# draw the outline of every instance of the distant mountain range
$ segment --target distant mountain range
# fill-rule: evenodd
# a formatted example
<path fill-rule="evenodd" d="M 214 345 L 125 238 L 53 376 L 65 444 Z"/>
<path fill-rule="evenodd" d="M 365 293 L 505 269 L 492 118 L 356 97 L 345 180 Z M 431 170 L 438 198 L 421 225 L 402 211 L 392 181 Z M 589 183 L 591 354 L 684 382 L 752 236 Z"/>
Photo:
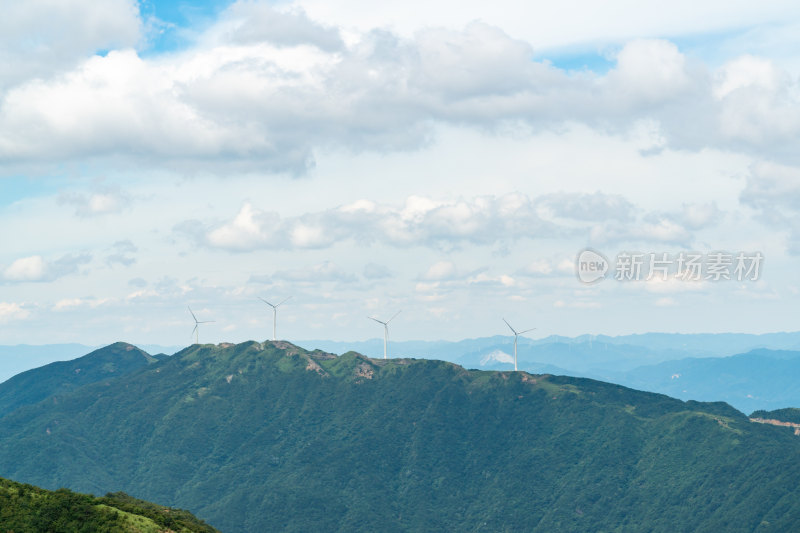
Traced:
<path fill-rule="evenodd" d="M 120 342 L 67 365 L 51 365 L 0 384 L 6 414 L 0 420 L 0 475 L 49 488 L 65 487 L 94 494 L 116 491 L 190 510 L 223 531 L 618 531 L 791 531 L 800 528 L 800 440 L 791 428 L 754 422 L 724 403 L 689 402 L 588 379 L 510 372 L 467 370 L 450 362 L 406 359 L 371 359 L 351 351 L 339 357 L 323 351 L 309 351 L 285 342 L 194 345 L 170 357 L 154 358 Z M 492 361 L 508 365 L 497 353 Z"/>
<path fill-rule="evenodd" d="M 722 357 L 743 353 L 757 349 L 786 350 L 800 350 L 800 332 L 760 334 L 759 335 L 726 333 L 718 334 L 682 334 L 650 333 L 618 336 L 584 335 L 577 337 L 550 336 L 540 339 L 518 338 L 518 361 L 551 365 L 584 374 L 595 372 L 624 371 L 645 365 L 686 358 Z M 391 341 L 390 354 L 397 357 L 408 357 L 446 360 L 477 369 L 483 356 L 498 349 L 509 354 L 513 351 L 513 336 L 495 336 L 457 341 Z M 336 353 L 352 350 L 377 358 L 383 356 L 383 342 L 381 338 L 357 342 L 343 342 L 320 340 L 299 341 L 295 343 L 308 349 L 320 349 Z"/>
<path fill-rule="evenodd" d="M 585 377 L 622 384 L 637 389 L 662 393 L 685 400 L 712 401 L 725 401 L 744 412 L 800 405 L 800 388 L 793 383 L 794 376 L 800 375 L 800 333 L 777 333 L 761 335 L 731 334 L 671 334 L 651 333 L 618 337 L 596 336 L 582 336 L 573 339 L 555 336 L 537 340 L 520 338 L 518 345 L 518 364 L 520 369 L 530 372 Z M 492 370 L 513 370 L 513 337 L 498 336 L 457 342 L 399 342 L 389 345 L 395 355 L 424 356 L 455 362 L 465 367 Z M 382 340 L 351 344 L 357 350 L 376 355 L 382 354 Z M 305 341 L 302 345 L 335 352 L 350 344 L 321 341 Z"/>
<path fill-rule="evenodd" d="M 800 351 L 783 351 L 759 349 L 743 354 L 720 358 L 691 358 L 640 367 L 624 373 L 610 374 L 607 379 L 630 387 L 663 393 L 681 399 L 692 399 L 704 401 L 724 401 L 745 412 L 765 409 L 770 410 L 793 406 L 800 406 L 800 389 L 797 378 L 800 374 Z"/>
<path fill-rule="evenodd" d="M 664 393 L 685 400 L 711 401 L 724 400 L 743 412 L 800 405 L 800 389 L 793 386 L 791 379 L 800 367 L 800 332 L 757 335 L 737 334 L 674 334 L 652 333 L 614 337 L 585 335 L 574 338 L 552 336 L 542 339 L 519 338 L 518 367 L 529 372 L 593 378 L 647 391 Z M 390 357 L 398 356 L 445 360 L 470 368 L 489 370 L 513 370 L 513 337 L 496 336 L 458 341 L 407 341 L 390 343 Z M 0 382 L 5 368 L 7 379 L 17 373 L 55 361 L 71 360 L 95 348 L 74 344 L 68 345 L 0 347 Z M 340 354 L 352 349 L 378 359 L 384 354 L 382 338 L 359 342 L 299 341 L 298 346 Z M 139 349 L 149 353 L 171 354 L 179 351 L 178 347 L 140 345 Z M 3 402 L 0 396 L 0 413 Z"/>

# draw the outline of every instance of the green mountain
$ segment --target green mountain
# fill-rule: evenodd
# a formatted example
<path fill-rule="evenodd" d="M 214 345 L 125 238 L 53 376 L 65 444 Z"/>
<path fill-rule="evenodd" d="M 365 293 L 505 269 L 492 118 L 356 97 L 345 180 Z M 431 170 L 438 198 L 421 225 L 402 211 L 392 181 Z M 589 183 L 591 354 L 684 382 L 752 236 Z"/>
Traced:
<path fill-rule="evenodd" d="M 0 479 L 0 527 L 4 531 L 19 533 L 157 533 L 169 531 L 177 533 L 213 533 L 217 530 L 200 521 L 186 511 L 164 507 L 133 498 L 123 493 L 109 494 L 101 498 L 75 493 L 65 489 L 47 491 L 33 486 Z"/>
<path fill-rule="evenodd" d="M 117 378 L 102 380 L 18 409 L 0 419 L 0 475 L 47 487 L 65 486 L 94 494 L 114 490 L 188 509 L 225 532 L 294 531 L 639 531 L 670 532 L 788 531 L 800 528 L 800 439 L 784 428 L 755 423 L 726 404 L 689 402 L 586 379 L 508 372 L 470 371 L 448 362 L 409 359 L 373 360 L 352 352 L 338 357 L 284 343 L 252 343 L 196 346 Z"/>
<path fill-rule="evenodd" d="M 783 422 L 787 422 L 796 424 L 800 423 L 800 408 L 784 408 L 771 411 L 759 410 L 753 412 L 750 416 L 752 418 L 756 418 L 772 420 L 777 420 Z"/>
<path fill-rule="evenodd" d="M 71 361 L 57 362 L 21 373 L 0 384 L 0 417 L 22 406 L 37 403 L 56 394 L 61 394 L 88 384 L 123 375 L 152 363 L 158 360 L 134 346 L 126 343 L 118 342 Z"/>

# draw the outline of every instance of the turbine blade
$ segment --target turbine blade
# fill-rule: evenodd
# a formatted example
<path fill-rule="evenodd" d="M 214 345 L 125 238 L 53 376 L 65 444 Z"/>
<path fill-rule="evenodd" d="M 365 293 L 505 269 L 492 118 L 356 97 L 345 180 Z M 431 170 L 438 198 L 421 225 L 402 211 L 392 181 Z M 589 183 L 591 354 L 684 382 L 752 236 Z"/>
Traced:
<path fill-rule="evenodd" d="M 196 323 L 197 321 L 197 319 L 195 315 L 192 311 L 190 307 L 188 305 L 187 307 L 189 310 L 191 315 L 195 321 Z"/>
<path fill-rule="evenodd" d="M 375 321 L 381 324 L 386 325 L 386 323 L 382 321 L 377 319 L 378 318 L 370 317 L 368 316 L 367 318 Z"/>
<path fill-rule="evenodd" d="M 510 324 L 503 318 L 502 320 L 504 321 L 514 334 L 515 336 L 518 335 L 518 334 Z"/>
<path fill-rule="evenodd" d="M 385 324 L 388 324 L 390 322 L 399 315 L 402 311 L 403 310 L 400 310 L 387 321 L 386 322 Z"/>
<path fill-rule="evenodd" d="M 520 335 L 534 330 L 537 328 L 530 328 L 530 329 L 523 331 L 519 333 Z"/>
<path fill-rule="evenodd" d="M 197 323 L 192 331 L 192 336 L 198 329 L 199 325 Z"/>
<path fill-rule="evenodd" d="M 278 307 L 284 303 L 292 297 L 291 295 L 283 300 L 278 304 L 274 307 Z"/>

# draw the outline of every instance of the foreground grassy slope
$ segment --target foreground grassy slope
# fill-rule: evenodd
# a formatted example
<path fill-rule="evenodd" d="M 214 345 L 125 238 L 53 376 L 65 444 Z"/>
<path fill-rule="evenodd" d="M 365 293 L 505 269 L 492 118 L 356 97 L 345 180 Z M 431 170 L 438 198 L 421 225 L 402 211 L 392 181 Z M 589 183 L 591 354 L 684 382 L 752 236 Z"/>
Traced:
<path fill-rule="evenodd" d="M 48 487 L 65 486 L 94 493 L 115 490 L 189 509 L 224 531 L 667 531 L 671 532 L 784 531 L 800 528 L 800 439 L 779 428 L 755 424 L 725 404 L 687 402 L 591 380 L 519 373 L 470 371 L 442 361 L 370 360 L 354 353 L 336 357 L 285 343 L 194 346 L 113 381 L 104 380 L 36 405 L 22 407 L 0 421 L 0 474 Z"/>
<path fill-rule="evenodd" d="M 62 533 L 80 532 L 93 533 L 156 533 L 170 531 L 178 533 L 214 533 L 215 529 L 200 521 L 186 511 L 171 509 L 132 498 L 122 493 L 110 494 L 102 498 L 76 493 L 63 489 L 51 492 L 33 486 L 0 479 L 0 530 L 18 533 L 39 533 L 43 532 Z"/>

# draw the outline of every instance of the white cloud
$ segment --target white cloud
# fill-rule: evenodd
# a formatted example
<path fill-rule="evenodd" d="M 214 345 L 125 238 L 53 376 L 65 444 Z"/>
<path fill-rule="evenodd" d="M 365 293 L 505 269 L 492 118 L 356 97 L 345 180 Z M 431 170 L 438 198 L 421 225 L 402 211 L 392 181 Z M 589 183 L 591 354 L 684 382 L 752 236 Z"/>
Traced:
<path fill-rule="evenodd" d="M 89 194 L 64 192 L 59 195 L 58 199 L 58 203 L 64 205 L 70 205 L 75 207 L 75 214 L 81 217 L 89 217 L 117 213 L 130 205 L 131 201 L 130 197 L 118 189 L 111 188 L 107 188 L 100 191 L 94 192 Z"/>
<path fill-rule="evenodd" d="M 358 202 L 321 212 L 305 214 L 290 218 L 282 218 L 276 213 L 263 212 L 247 202 L 232 220 L 203 230 L 204 223 L 196 221 L 185 222 L 175 227 L 179 231 L 191 235 L 207 246 L 234 251 L 250 251 L 260 249 L 312 249 L 329 247 L 336 243 L 354 240 L 362 244 L 381 243 L 400 247 L 421 246 L 448 248 L 468 243 L 490 245 L 495 243 L 540 236 L 556 237 L 559 233 L 557 226 L 544 222 L 538 217 L 533 203 L 524 195 L 511 194 L 500 197 L 488 196 L 466 199 L 443 201 L 417 196 L 409 197 L 403 206 L 383 205 L 370 202 Z"/>
<path fill-rule="evenodd" d="M 22 320 L 27 318 L 30 316 L 30 312 L 17 303 L 0 302 L 0 323 L 5 323 L 14 320 Z"/>
<path fill-rule="evenodd" d="M 627 99 L 631 99 L 637 104 L 651 105 L 678 98 L 695 83 L 687 69 L 686 59 L 674 44 L 668 41 L 639 39 L 627 43 L 617 56 L 617 64 L 606 80 Z"/>
<path fill-rule="evenodd" d="M 40 282 L 51 281 L 78 271 L 80 267 L 88 263 L 92 259 L 89 254 L 70 255 L 68 254 L 56 260 L 48 261 L 39 255 L 30 256 L 17 259 L 3 270 L 3 279 L 7 282 Z"/>
<path fill-rule="evenodd" d="M 68 299 L 62 299 L 56 302 L 52 309 L 55 311 L 68 311 L 82 307 L 93 309 L 103 305 L 111 301 L 110 299 L 106 298 L 99 299 L 97 298 L 72 298 Z"/>
<path fill-rule="evenodd" d="M 437 123 L 500 131 L 512 124 L 537 129 L 583 123 L 610 133 L 624 134 L 645 120 L 660 126 L 659 148 L 672 147 L 700 150 L 710 146 L 763 151 L 788 160 L 797 159 L 787 140 L 800 132 L 800 111 L 796 83 L 746 57 L 717 71 L 689 61 L 673 43 L 658 39 L 636 39 L 624 45 L 616 56 L 616 65 L 607 74 L 573 73 L 533 59 L 532 45 L 488 24 L 475 21 L 458 30 L 427 27 L 406 38 L 386 30 L 364 31 L 343 48 L 335 41 L 340 31 L 312 20 L 299 10 L 280 11 L 261 3 L 239 2 L 211 29 L 202 44 L 183 52 L 159 57 L 141 57 L 132 49 L 114 50 L 104 57 L 90 57 L 72 70 L 19 83 L 0 96 L 0 160 L 8 164 L 61 163 L 81 158 L 120 157 L 130 162 L 222 173 L 254 169 L 301 174 L 314 167 L 315 151 L 334 148 L 361 151 L 402 151 L 422 148 L 431 144 Z M 298 239 L 315 242 L 315 235 L 299 232 Z M 102 211 L 108 203 L 98 196 L 95 207 Z"/>
<path fill-rule="evenodd" d="M 426 281 L 441 281 L 450 280 L 456 277 L 457 273 L 457 269 L 454 263 L 450 261 L 438 261 L 429 267 L 427 271 L 420 276 L 420 279 Z"/>
<path fill-rule="evenodd" d="M 100 50 L 136 45 L 140 38 L 142 25 L 139 15 L 137 2 L 133 0 L 106 0 L 99 2 L 92 0 L 75 0 L 54 2 L 50 0 L 27 0 L 23 2 L 3 2 L 3 16 L 0 20 L 0 88 L 5 88 L 20 81 L 37 77 L 45 78 L 54 73 L 73 66 L 76 62 Z"/>
<path fill-rule="evenodd" d="M 8 281 L 40 281 L 44 278 L 46 271 L 45 263 L 42 257 L 37 255 L 18 259 L 5 269 L 4 274 L 4 278 Z"/>
<path fill-rule="evenodd" d="M 338 51 L 344 46 L 337 28 L 324 26 L 311 20 L 301 8 L 296 7 L 282 10 L 276 9 L 267 3 L 239 0 L 225 10 L 221 16 L 222 20 L 217 31 L 221 33 L 221 38 L 233 43 L 246 44 L 267 42 L 280 46 L 294 46 L 309 44 L 328 51 Z"/>

